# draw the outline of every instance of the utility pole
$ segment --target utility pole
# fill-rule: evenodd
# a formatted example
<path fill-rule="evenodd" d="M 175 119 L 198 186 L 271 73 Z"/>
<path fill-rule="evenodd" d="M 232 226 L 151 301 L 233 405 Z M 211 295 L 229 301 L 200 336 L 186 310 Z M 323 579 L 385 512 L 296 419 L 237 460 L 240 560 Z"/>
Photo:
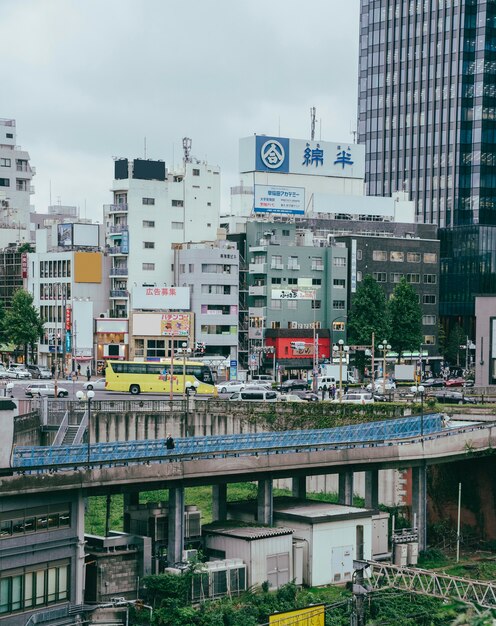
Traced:
<path fill-rule="evenodd" d="M 372 392 L 374 392 L 375 372 L 375 334 L 373 331 L 372 336 L 371 349 L 372 369 L 371 382 L 372 388 L 371 386 Z"/>

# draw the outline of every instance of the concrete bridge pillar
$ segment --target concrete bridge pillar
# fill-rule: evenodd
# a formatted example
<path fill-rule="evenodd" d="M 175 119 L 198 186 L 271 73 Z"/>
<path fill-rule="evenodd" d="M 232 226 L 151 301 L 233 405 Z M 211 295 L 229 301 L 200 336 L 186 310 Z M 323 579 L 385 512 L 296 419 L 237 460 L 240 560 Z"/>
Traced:
<path fill-rule="evenodd" d="M 125 493 L 123 497 L 123 528 L 124 532 L 129 533 L 131 532 L 130 527 L 130 520 L 129 507 L 134 505 L 136 507 L 139 503 L 139 492 L 134 492 L 130 493 Z"/>
<path fill-rule="evenodd" d="M 264 480 L 259 480 L 258 483 L 257 508 L 257 521 L 264 524 L 272 525 L 273 521 L 273 486 L 272 479 L 268 479 Z"/>
<path fill-rule="evenodd" d="M 184 548 L 184 487 L 178 487 L 169 489 L 168 508 L 168 544 L 167 553 L 169 566 L 174 566 L 175 563 L 182 561 Z"/>
<path fill-rule="evenodd" d="M 377 509 L 379 505 L 379 470 L 371 470 L 365 472 L 365 507 L 371 509 Z"/>
<path fill-rule="evenodd" d="M 302 499 L 306 498 L 306 476 L 298 476 L 292 478 L 292 496 L 296 498 Z"/>
<path fill-rule="evenodd" d="M 227 520 L 227 486 L 226 482 L 221 484 L 212 486 L 212 521 Z"/>
<path fill-rule="evenodd" d="M 412 511 L 416 516 L 419 540 L 419 550 L 425 550 L 427 546 L 427 483 L 426 466 L 424 462 L 421 466 L 412 468 Z"/>
<path fill-rule="evenodd" d="M 353 505 L 353 471 L 344 471 L 339 473 L 338 500 L 339 504 L 346 505 Z"/>

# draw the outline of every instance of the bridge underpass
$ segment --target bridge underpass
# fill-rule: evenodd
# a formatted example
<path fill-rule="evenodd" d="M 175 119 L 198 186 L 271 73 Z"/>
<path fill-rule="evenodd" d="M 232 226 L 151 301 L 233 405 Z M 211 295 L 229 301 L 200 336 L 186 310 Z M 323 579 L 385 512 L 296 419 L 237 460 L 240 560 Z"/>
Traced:
<path fill-rule="evenodd" d="M 179 522 L 171 525 L 169 540 L 174 560 L 181 560 L 183 536 L 181 524 L 185 487 L 197 485 L 213 485 L 213 511 L 217 520 L 225 516 L 227 483 L 258 480 L 258 521 L 269 524 L 272 520 L 272 482 L 274 478 L 293 477 L 293 495 L 305 497 L 305 477 L 309 475 L 335 473 L 339 474 L 339 501 L 343 504 L 352 504 L 354 472 L 366 471 L 366 507 L 373 509 L 378 507 L 378 473 L 381 469 L 413 467 L 413 510 L 417 516 L 421 550 L 426 546 L 426 465 L 467 458 L 467 450 L 484 450 L 494 446 L 493 424 L 483 423 L 444 424 L 441 414 L 433 414 L 322 430 L 261 433 L 215 437 L 177 438 L 175 451 L 166 451 L 163 440 L 104 443 L 86 445 L 15 448 L 12 459 L 13 475 L 0 478 L 0 496 L 15 493 L 36 493 L 53 490 L 78 490 L 85 496 L 122 492 L 128 498 L 136 498 L 140 491 L 169 488 L 169 516 Z"/>

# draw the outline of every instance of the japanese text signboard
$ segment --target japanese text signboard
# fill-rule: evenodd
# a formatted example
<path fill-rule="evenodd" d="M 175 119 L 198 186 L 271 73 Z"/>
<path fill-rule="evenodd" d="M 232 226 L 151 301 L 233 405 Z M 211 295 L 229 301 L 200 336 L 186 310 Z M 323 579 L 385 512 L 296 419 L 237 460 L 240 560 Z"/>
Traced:
<path fill-rule="evenodd" d="M 254 202 L 254 213 L 269 213 L 284 214 L 303 215 L 305 211 L 305 188 L 262 185 L 255 185 Z"/>
<path fill-rule="evenodd" d="M 188 336 L 190 328 L 190 314 L 170 313 L 163 313 L 161 320 L 161 336 L 175 337 Z"/>
<path fill-rule="evenodd" d="M 135 286 L 132 291 L 132 305 L 133 309 L 152 310 L 164 310 L 171 309 L 175 310 L 179 309 L 188 310 L 190 307 L 190 292 L 188 287 L 171 287 L 161 286 L 147 287 Z"/>

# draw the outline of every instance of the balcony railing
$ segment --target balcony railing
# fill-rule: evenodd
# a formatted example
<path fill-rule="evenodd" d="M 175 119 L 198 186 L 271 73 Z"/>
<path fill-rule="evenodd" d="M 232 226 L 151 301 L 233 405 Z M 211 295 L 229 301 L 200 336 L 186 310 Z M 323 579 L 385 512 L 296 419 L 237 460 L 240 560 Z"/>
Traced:
<path fill-rule="evenodd" d="M 298 264 L 288 264 L 287 269 L 290 270 L 296 271 L 300 270 L 300 265 Z"/>
<path fill-rule="evenodd" d="M 122 247 L 120 246 L 113 246 L 108 248 L 108 253 L 116 255 L 117 254 L 128 254 L 128 252 L 124 252 Z"/>
<path fill-rule="evenodd" d="M 109 214 L 112 213 L 124 213 L 128 212 L 128 205 L 123 203 L 124 204 L 112 204 L 104 205 L 104 209 L 105 213 Z"/>
<path fill-rule="evenodd" d="M 267 271 L 267 263 L 265 262 L 261 262 L 259 263 L 250 263 L 249 266 L 249 272 L 250 274 L 254 274 L 258 273 L 265 274 Z"/>
<path fill-rule="evenodd" d="M 111 268 L 110 272 L 110 276 L 127 276 L 128 274 L 128 268 L 126 267 L 114 267 L 116 268 Z"/>
<path fill-rule="evenodd" d="M 311 270 L 316 271 L 322 271 L 324 270 L 324 266 L 322 265 L 323 264 L 313 263 L 311 267 Z"/>
<path fill-rule="evenodd" d="M 250 286 L 249 289 L 249 295 L 252 296 L 266 296 L 267 294 L 267 286 L 265 285 L 259 286 L 261 285 L 256 285 L 258 286 Z"/>
<path fill-rule="evenodd" d="M 110 226 L 109 231 L 111 233 L 120 233 L 124 230 L 127 230 L 129 224 L 125 223 L 120 223 L 122 224 L 115 224 Z"/>
<path fill-rule="evenodd" d="M 110 293 L 110 297 L 113 298 L 127 298 L 129 294 L 127 290 L 121 290 L 123 289 L 119 290 L 111 290 Z"/>
<path fill-rule="evenodd" d="M 265 318 L 267 314 L 267 307 L 249 307 L 249 318 L 254 317 Z"/>
<path fill-rule="evenodd" d="M 271 269 L 279 270 L 283 270 L 284 268 L 284 267 L 283 263 L 273 261 L 271 264 Z"/>

